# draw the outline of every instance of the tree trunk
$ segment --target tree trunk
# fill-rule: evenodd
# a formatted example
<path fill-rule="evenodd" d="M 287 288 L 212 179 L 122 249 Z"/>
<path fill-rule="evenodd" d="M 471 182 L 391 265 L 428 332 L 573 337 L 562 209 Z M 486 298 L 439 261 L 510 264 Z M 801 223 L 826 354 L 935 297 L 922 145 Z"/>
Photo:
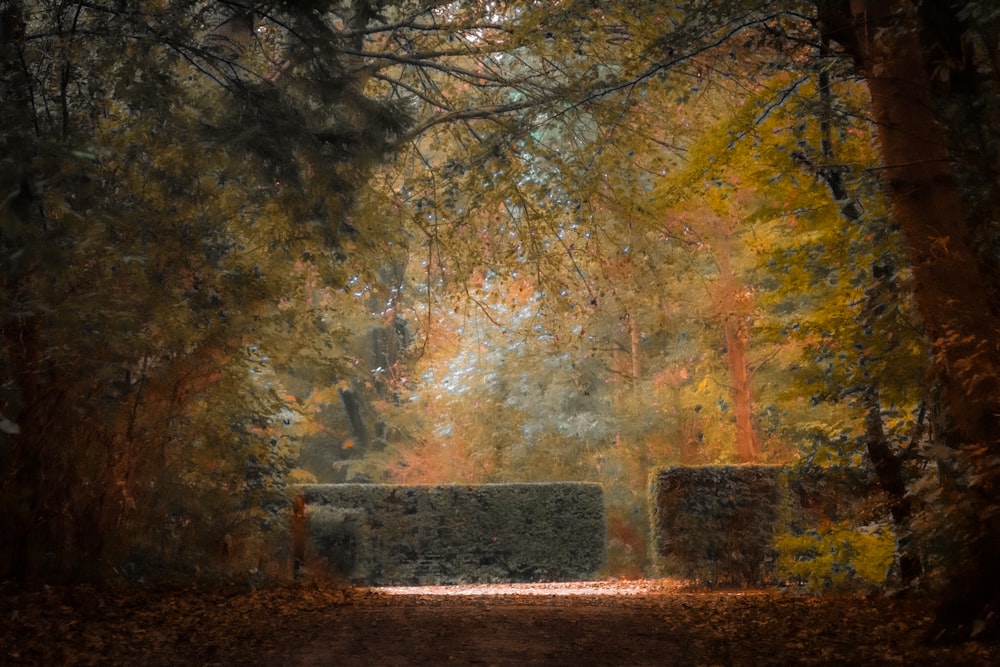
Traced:
<path fill-rule="evenodd" d="M 368 431 L 362 411 L 363 406 L 361 397 L 352 389 L 338 389 L 338 391 L 348 419 L 349 428 L 355 447 L 354 454 L 355 458 L 363 457 L 370 447 Z"/>
<path fill-rule="evenodd" d="M 726 347 L 726 356 L 733 401 L 736 435 L 736 458 L 739 463 L 752 463 L 757 460 L 758 452 L 756 435 L 752 415 L 752 400 L 751 377 L 746 356 L 746 348 L 738 323 L 728 319 L 723 324 Z"/>
<path fill-rule="evenodd" d="M 745 287 L 738 279 L 732 264 L 731 230 L 728 221 L 719 220 L 715 240 L 715 259 L 720 271 L 716 303 L 722 323 L 726 362 L 734 414 L 736 439 L 735 454 L 738 463 L 755 463 L 758 458 L 758 445 L 753 415 L 752 375 L 748 358 L 748 321 L 750 305 L 745 296 Z"/>
<path fill-rule="evenodd" d="M 308 532 L 305 497 L 304 493 L 298 492 L 293 499 L 292 524 L 293 577 L 296 581 L 302 579 L 304 575 L 307 546 Z"/>
<path fill-rule="evenodd" d="M 922 573 L 922 563 L 912 544 L 912 526 L 913 504 L 907 488 L 902 453 L 891 446 L 885 434 L 878 379 L 872 377 L 861 398 L 865 413 L 867 454 L 874 468 L 879 485 L 888 497 L 889 508 L 897 536 L 897 562 L 901 584 L 910 586 Z M 821 138 L 820 155 L 822 166 L 816 173 L 827 185 L 844 221 L 850 225 L 863 225 L 863 211 L 849 191 L 844 178 L 844 171 L 837 166 L 833 146 L 833 98 L 829 70 L 819 72 L 818 83 L 822 115 L 820 119 Z M 876 262 L 871 267 L 872 283 L 866 290 L 866 298 L 859 323 L 875 331 L 879 324 L 872 315 L 878 311 L 878 299 L 897 293 L 893 278 L 894 272 Z M 822 56 L 830 57 L 829 46 L 824 39 Z"/>
<path fill-rule="evenodd" d="M 863 72 L 871 94 L 873 115 L 878 127 L 884 167 L 883 172 L 895 217 L 903 230 L 915 281 L 915 292 L 927 332 L 934 347 L 935 365 L 952 422 L 950 446 L 994 443 L 1000 424 L 1000 350 L 998 346 L 998 319 L 974 252 L 970 249 L 960 190 L 948 155 L 946 134 L 936 117 L 914 9 L 908 0 L 870 1 L 862 12 L 851 16 L 854 33 L 835 30 L 828 36 L 848 48 Z M 826 18 L 831 5 L 840 5 L 843 11 L 848 1 L 836 3 L 820 2 L 822 19 L 835 26 L 837 19 Z"/>
<path fill-rule="evenodd" d="M 914 276 L 916 298 L 934 353 L 932 382 L 940 387 L 948 419 L 942 439 L 952 450 L 951 459 L 964 461 L 969 480 L 962 504 L 963 519 L 977 527 L 961 546 L 965 563 L 954 571 L 948 595 L 936 623 L 942 634 L 957 637 L 973 635 L 976 619 L 987 618 L 1000 590 L 1000 575 L 996 575 L 996 563 L 1000 561 L 1000 516 L 996 509 L 996 492 L 1000 485 L 1000 466 L 996 466 L 1000 429 L 1000 319 L 969 239 L 969 227 L 963 213 L 962 193 L 948 151 L 947 133 L 936 116 L 931 82 L 914 2 L 910 0 L 818 0 L 817 5 L 825 36 L 842 45 L 854 58 L 868 84 L 884 162 L 883 174 L 895 217 L 903 232 Z"/>
<path fill-rule="evenodd" d="M 640 349 L 641 337 L 637 317 L 630 312 L 628 322 L 630 341 L 631 371 L 631 378 L 634 384 L 639 382 L 641 375 L 641 364 Z"/>
<path fill-rule="evenodd" d="M 902 454 L 893 448 L 885 435 L 881 411 L 881 403 L 878 388 L 873 385 L 868 388 L 862 398 L 866 416 L 866 447 L 880 486 L 888 494 L 890 511 L 897 536 L 897 559 L 900 579 L 904 585 L 910 585 L 922 572 L 921 560 L 912 548 L 912 538 L 911 521 L 913 508 L 911 498 L 907 493 Z"/>

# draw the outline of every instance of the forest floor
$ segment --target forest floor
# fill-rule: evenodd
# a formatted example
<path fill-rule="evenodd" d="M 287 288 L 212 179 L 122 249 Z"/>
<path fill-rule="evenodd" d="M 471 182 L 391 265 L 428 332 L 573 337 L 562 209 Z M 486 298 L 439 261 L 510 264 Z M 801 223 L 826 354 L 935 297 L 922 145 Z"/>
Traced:
<path fill-rule="evenodd" d="M 668 580 L 392 589 L 360 589 L 318 584 L 241 591 L 63 588 L 24 592 L 0 585 L 0 664 L 23 665 L 302 665 L 361 666 L 424 665 L 909 665 L 1000 665 L 1000 645 L 973 642 L 933 648 L 921 643 L 931 619 L 925 604 L 916 599 L 895 599 L 882 596 L 812 596 L 777 590 L 709 591 L 686 589 Z"/>

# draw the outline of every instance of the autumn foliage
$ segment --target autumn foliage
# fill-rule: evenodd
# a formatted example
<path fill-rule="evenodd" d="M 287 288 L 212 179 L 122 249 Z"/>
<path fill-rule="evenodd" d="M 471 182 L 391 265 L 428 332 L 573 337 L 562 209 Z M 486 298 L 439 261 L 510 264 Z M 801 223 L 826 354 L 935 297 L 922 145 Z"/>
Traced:
<path fill-rule="evenodd" d="M 647 471 L 665 465 L 771 463 L 868 468 L 884 491 L 903 582 L 946 597 L 945 632 L 967 637 L 996 603 L 998 444 L 998 175 L 997 16 L 988 2 L 553 2 L 206 2 L 7 2 L 0 5 L 0 379 L 0 576 L 23 580 L 291 571 L 288 481 L 589 481 L 604 485 L 621 569 L 646 571 Z M 820 539 L 859 545 L 834 524 Z"/>

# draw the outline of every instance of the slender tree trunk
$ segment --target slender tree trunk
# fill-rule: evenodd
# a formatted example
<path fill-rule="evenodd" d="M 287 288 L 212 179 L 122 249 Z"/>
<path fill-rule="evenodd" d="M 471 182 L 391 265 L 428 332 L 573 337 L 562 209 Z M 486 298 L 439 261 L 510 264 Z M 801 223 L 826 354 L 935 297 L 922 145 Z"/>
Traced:
<path fill-rule="evenodd" d="M 749 365 L 747 343 L 747 315 L 749 310 L 743 293 L 745 289 L 738 279 L 732 265 L 732 253 L 729 224 L 725 221 L 719 221 L 721 226 L 715 239 L 716 250 L 715 257 L 720 271 L 717 304 L 721 316 L 727 369 L 734 414 L 736 439 L 735 448 L 736 460 L 740 463 L 752 463 L 758 460 L 758 445 L 753 415 L 752 375 Z"/>
<path fill-rule="evenodd" d="M 35 315 L 15 317 L 7 312 L 22 291 L 29 291 L 32 279 L 31 269 L 11 260 L 6 262 L 0 278 L 0 293 L 5 307 L 0 313 L 0 359 L 4 383 L 16 388 L 16 392 L 7 392 L 0 404 L 0 412 L 16 426 L 16 432 L 1 434 L 4 455 L 0 460 L 0 497 L 5 507 L 0 514 L 0 579 L 27 580 L 32 573 L 37 554 L 42 551 L 45 507 L 36 499 L 44 493 L 40 472 L 45 466 L 47 452 L 42 443 L 31 442 L 36 419 L 49 406 L 42 391 L 35 391 L 43 375 L 40 325 Z M 6 134 L 4 162 L 0 171 L 0 226 L 7 228 L 29 227 L 38 222 L 33 218 L 35 189 L 30 170 L 34 149 L 30 86 L 20 61 L 25 35 L 22 2 L 0 1 L 0 100 L 0 124 Z"/>
<path fill-rule="evenodd" d="M 867 451 L 881 488 L 887 494 L 890 512 L 897 535 L 897 561 L 901 583 L 910 586 L 922 572 L 922 562 L 913 547 L 911 521 L 913 513 L 912 501 L 907 489 L 902 453 L 892 446 L 885 434 L 877 377 L 872 378 L 861 399 L 865 414 Z M 833 101 L 829 71 L 824 69 L 819 73 L 818 88 L 821 104 L 820 128 L 821 132 L 820 158 L 822 166 L 816 173 L 827 185 L 833 198 L 838 204 L 842 218 L 850 225 L 863 224 L 863 211 L 849 191 L 844 178 L 844 172 L 836 164 L 832 129 Z M 893 283 L 894 272 L 876 262 L 872 267 L 872 283 L 865 295 L 895 294 L 896 287 Z M 867 295 L 863 313 L 877 312 L 878 298 L 869 304 Z M 867 315 L 861 315 L 861 324 L 875 329 L 879 323 L 869 320 Z M 829 45 L 824 40 L 823 57 L 830 57 Z"/>
<path fill-rule="evenodd" d="M 757 441 L 752 415 L 752 399 L 751 376 L 747 362 L 746 347 L 739 325 L 730 318 L 725 321 L 723 326 L 725 339 L 727 363 L 732 394 L 736 433 L 736 458 L 739 463 L 751 463 L 756 461 L 758 454 Z"/>
<path fill-rule="evenodd" d="M 633 383 L 637 383 L 641 376 L 641 367 L 640 346 L 641 338 L 637 319 L 634 315 L 630 313 L 628 323 L 630 339 L 631 373 L 631 378 Z"/>
<path fill-rule="evenodd" d="M 293 578 L 299 581 L 304 575 L 308 534 L 308 527 L 305 498 L 303 492 L 297 492 L 293 500 L 292 523 Z"/>
<path fill-rule="evenodd" d="M 368 451 L 370 442 L 368 431 L 362 411 L 363 403 L 357 392 L 352 389 L 339 389 L 338 391 L 347 416 L 351 435 L 355 445 L 354 456 L 361 457 Z"/>
<path fill-rule="evenodd" d="M 910 584 L 922 573 L 922 565 L 919 557 L 912 547 L 912 533 L 911 522 L 913 511 L 912 500 L 907 493 L 902 454 L 891 446 L 884 432 L 880 398 L 878 388 L 873 385 L 868 388 L 862 398 L 866 416 L 866 447 L 880 486 L 889 495 L 889 507 L 898 538 L 897 545 L 897 559 L 900 579 L 905 586 Z"/>

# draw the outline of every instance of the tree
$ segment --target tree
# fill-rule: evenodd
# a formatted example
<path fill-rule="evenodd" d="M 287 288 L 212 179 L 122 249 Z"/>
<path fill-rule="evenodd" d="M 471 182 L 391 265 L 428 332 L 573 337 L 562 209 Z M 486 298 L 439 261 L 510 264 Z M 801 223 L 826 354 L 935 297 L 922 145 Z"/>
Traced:
<path fill-rule="evenodd" d="M 939 461 L 956 496 L 947 510 L 959 531 L 956 548 L 964 557 L 963 572 L 952 572 L 939 619 L 939 628 L 944 635 L 967 636 L 977 631 L 974 620 L 985 616 L 1000 594 L 1000 581 L 993 565 L 1000 556 L 1000 528 L 996 500 L 1000 422 L 1000 354 L 996 334 L 1000 327 L 993 275 L 982 270 L 989 265 L 974 251 L 962 190 L 949 150 L 950 143 L 936 105 L 929 35 L 946 43 L 956 36 L 943 33 L 978 3 L 953 3 L 947 9 L 938 5 L 936 14 L 950 20 L 930 25 L 923 22 L 916 3 L 901 0 L 854 5 L 844 2 L 818 2 L 824 36 L 844 47 L 857 64 L 868 85 L 884 163 L 884 177 L 895 217 L 903 230 L 914 275 L 917 300 L 933 350 L 933 383 L 941 388 L 944 422 L 937 425 L 937 436 L 950 452 Z M 967 515 L 957 510 L 958 499 L 969 508 Z M 971 63 L 965 73 L 975 77 Z"/>

